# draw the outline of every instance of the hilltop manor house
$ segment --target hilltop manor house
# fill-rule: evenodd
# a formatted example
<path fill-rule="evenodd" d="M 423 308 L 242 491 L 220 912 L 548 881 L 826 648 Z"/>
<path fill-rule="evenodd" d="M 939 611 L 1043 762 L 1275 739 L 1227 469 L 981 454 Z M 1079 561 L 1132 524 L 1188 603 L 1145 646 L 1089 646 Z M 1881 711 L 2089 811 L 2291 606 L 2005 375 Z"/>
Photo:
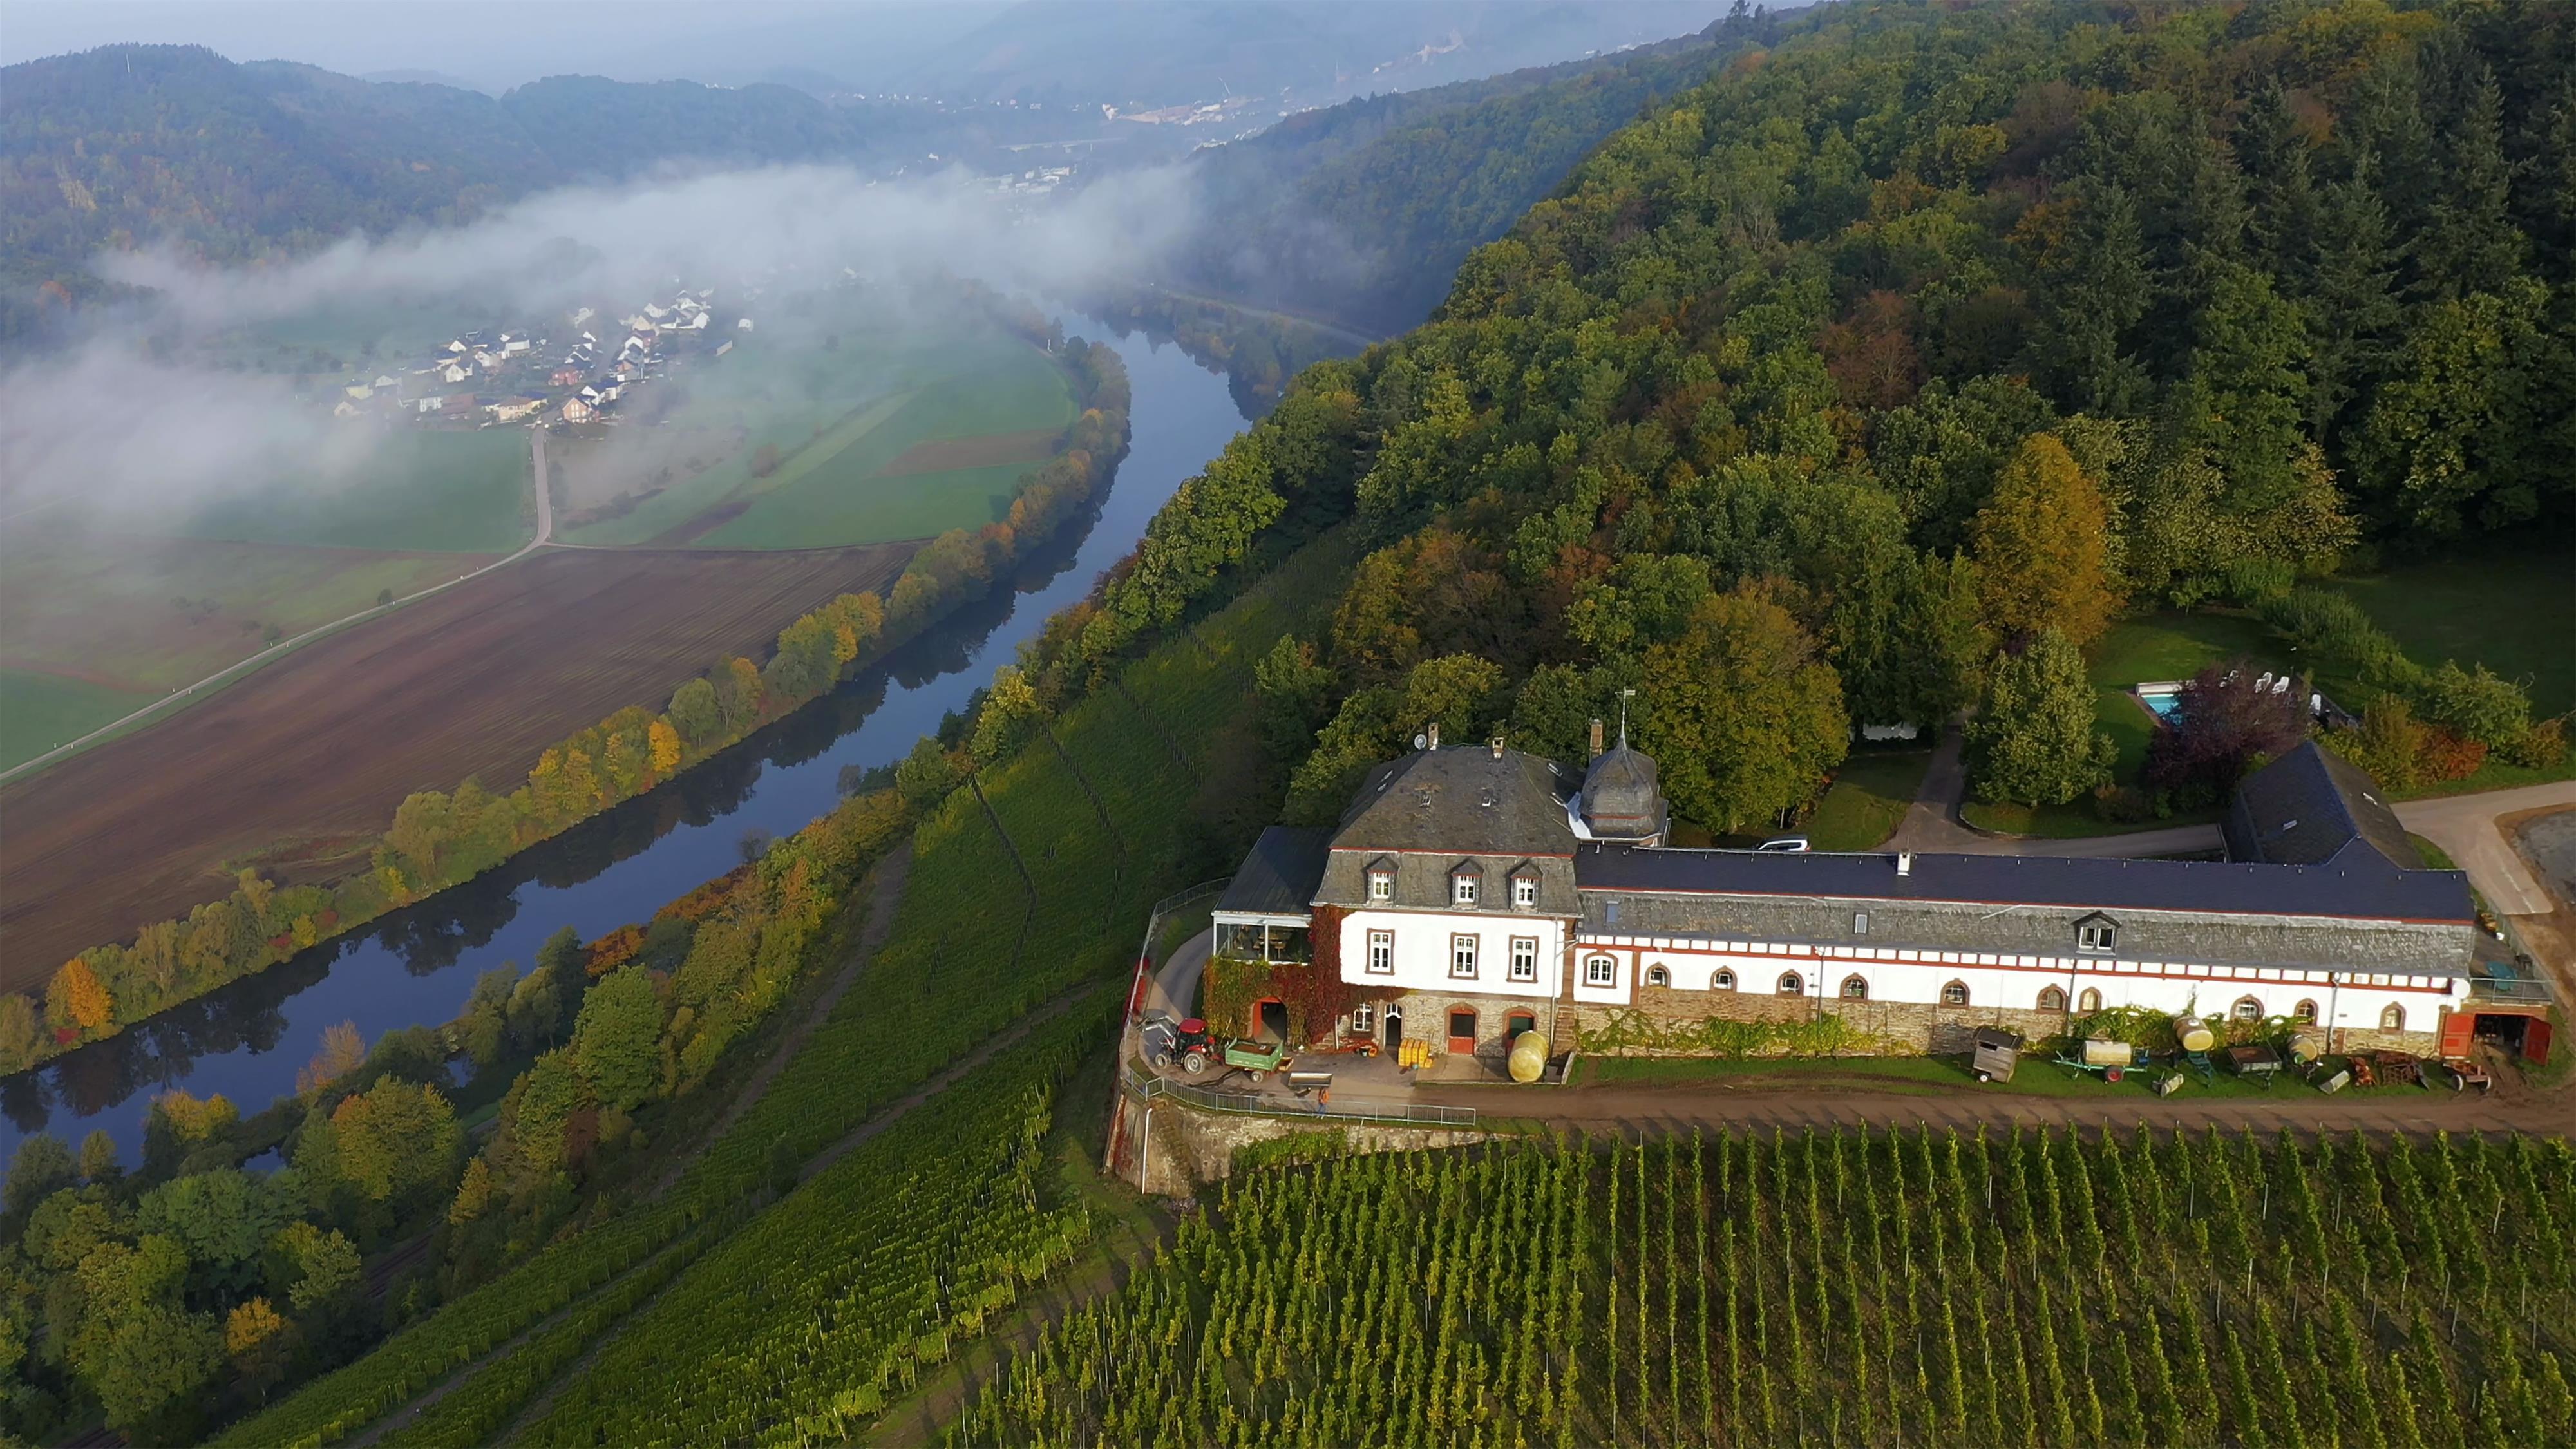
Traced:
<path fill-rule="evenodd" d="M 1426 1041 L 1434 1052 L 1501 1054 L 1523 1030 L 1544 1031 L 1552 1048 L 1684 1054 L 1785 1048 L 1802 1039 L 1841 1053 L 1959 1051 L 1974 1028 L 1996 1024 L 2044 1037 L 2104 1008 L 2132 1006 L 2217 1020 L 2289 1019 L 2330 1031 L 2334 1049 L 2465 1050 L 2474 1022 L 2474 904 L 2463 874 L 2419 868 L 2409 837 L 2368 778 L 2311 742 L 2254 774 L 2239 788 L 2225 822 L 2226 862 L 1918 853 L 1782 853 L 1672 847 L 1655 763 L 1624 740 L 1604 751 L 1595 725 L 1594 757 L 1583 776 L 1503 744 L 1420 749 L 1373 771 L 1334 829 L 1271 828 L 1260 838 L 1215 911 L 1217 955 L 1310 965 L 1342 982 L 1341 1017 L 1309 1034 Z"/>

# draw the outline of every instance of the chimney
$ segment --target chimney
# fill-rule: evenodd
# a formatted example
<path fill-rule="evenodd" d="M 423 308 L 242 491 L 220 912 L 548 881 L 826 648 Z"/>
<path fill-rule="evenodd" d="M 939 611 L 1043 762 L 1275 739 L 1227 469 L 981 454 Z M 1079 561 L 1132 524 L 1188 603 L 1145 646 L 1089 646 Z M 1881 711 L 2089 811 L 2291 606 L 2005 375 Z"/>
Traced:
<path fill-rule="evenodd" d="M 1433 721 L 1427 727 L 1427 748 L 1435 752 L 1439 747 L 1440 742 L 1439 733 L 1439 725 L 1437 721 Z"/>
<path fill-rule="evenodd" d="M 1896 857 L 1896 873 L 1901 877 L 1910 876 L 1913 863 L 1913 853 L 1909 851 L 1899 851 Z"/>
<path fill-rule="evenodd" d="M 1491 740 L 1491 747 L 1492 757 L 1496 760 L 1500 760 L 1503 756 L 1505 748 L 1504 736 L 1498 735 Z"/>
<path fill-rule="evenodd" d="M 1604 751 L 1604 724 L 1601 719 L 1595 718 L 1590 721 L 1590 731 L 1589 740 L 1590 758 L 1598 758 Z"/>

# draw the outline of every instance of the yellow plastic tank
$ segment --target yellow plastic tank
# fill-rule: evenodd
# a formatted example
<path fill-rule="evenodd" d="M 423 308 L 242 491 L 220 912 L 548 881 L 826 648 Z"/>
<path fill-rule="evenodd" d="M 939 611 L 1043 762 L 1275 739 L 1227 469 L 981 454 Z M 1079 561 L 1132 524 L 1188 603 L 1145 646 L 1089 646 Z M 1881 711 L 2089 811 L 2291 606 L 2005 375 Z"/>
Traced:
<path fill-rule="evenodd" d="M 1535 1030 L 1521 1032 L 1514 1040 L 1508 1058 L 1509 1074 L 1516 1083 L 1535 1083 L 1543 1076 L 1548 1060 L 1547 1039 Z"/>
<path fill-rule="evenodd" d="M 2207 1052 L 2216 1045 L 2215 1035 L 2204 1021 L 2196 1016 L 2186 1015 L 2175 1018 L 2174 1029 L 2178 1043 L 2186 1052 Z"/>

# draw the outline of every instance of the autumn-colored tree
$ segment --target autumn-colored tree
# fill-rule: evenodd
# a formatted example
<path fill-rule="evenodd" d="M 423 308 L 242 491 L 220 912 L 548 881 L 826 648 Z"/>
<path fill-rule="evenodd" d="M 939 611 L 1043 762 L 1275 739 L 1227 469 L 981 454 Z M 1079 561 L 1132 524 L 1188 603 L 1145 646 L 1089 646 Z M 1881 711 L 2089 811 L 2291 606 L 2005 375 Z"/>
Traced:
<path fill-rule="evenodd" d="M 1803 804 L 1847 753 L 1850 727 L 1836 673 L 1818 658 L 1814 642 L 1783 608 L 1748 590 L 1702 600 L 1681 638 L 1649 649 L 1644 660 L 1640 735 L 1659 763 L 1662 786 L 1675 810 L 1721 833 L 1763 827 L 1779 812 Z"/>
<path fill-rule="evenodd" d="M 666 776 L 678 767 L 682 757 L 682 743 L 678 732 L 668 719 L 658 718 L 651 723 L 648 732 L 652 767 L 656 774 Z"/>
<path fill-rule="evenodd" d="M 477 1219 L 489 1208 L 495 1189 L 493 1176 L 484 1158 L 478 1155 L 467 1162 L 447 1214 L 447 1221 L 452 1225 L 461 1227 Z"/>
<path fill-rule="evenodd" d="M 264 1401 L 268 1390 L 283 1376 L 293 1356 L 293 1324 L 274 1309 L 267 1297 L 256 1296 L 234 1306 L 225 1320 L 224 1339 L 226 1354 L 244 1386 Z"/>
<path fill-rule="evenodd" d="M 325 1028 L 320 1048 L 305 1068 L 298 1072 L 297 1087 L 299 1095 L 309 1095 L 354 1070 L 365 1061 L 365 1041 L 352 1021 L 344 1021 Z"/>
<path fill-rule="evenodd" d="M 1975 518 L 1973 542 L 1986 621 L 1999 635 L 2024 640 L 2052 627 L 2078 648 L 2102 634 L 2118 604 L 2110 573 L 2107 510 L 2097 482 L 2083 471 L 2058 437 L 2043 433 L 2030 437 L 1998 477 L 1992 497 Z"/>
<path fill-rule="evenodd" d="M 25 994 L 14 991 L 0 994 L 0 1069 L 13 1072 L 31 1064 L 40 1043 L 43 1028 L 35 1002 Z"/>
<path fill-rule="evenodd" d="M 47 1016 L 58 1030 L 68 1029 L 84 1034 L 100 1031 L 110 1024 L 113 1014 L 113 998 L 84 958 L 74 957 L 57 970 L 48 988 Z"/>
<path fill-rule="evenodd" d="M 1027 678 L 1016 665 L 1005 664 L 998 667 L 980 708 L 969 741 L 969 751 L 979 764 L 988 764 L 1010 753 L 1041 714 L 1039 702 Z"/>
<path fill-rule="evenodd" d="M 177 1142 L 184 1145 L 206 1141 L 229 1129 L 239 1121 L 238 1109 L 223 1094 L 211 1094 L 201 1100 L 182 1089 L 173 1089 L 154 1099 L 147 1122 L 147 1135 L 156 1122 Z"/>
<path fill-rule="evenodd" d="M 316 1193 L 327 1193 L 344 1186 L 363 1202 L 400 1205 L 444 1184 L 464 1140 L 451 1106 L 435 1087 L 388 1078 L 340 1102 L 326 1120 L 308 1122 L 294 1159 Z"/>

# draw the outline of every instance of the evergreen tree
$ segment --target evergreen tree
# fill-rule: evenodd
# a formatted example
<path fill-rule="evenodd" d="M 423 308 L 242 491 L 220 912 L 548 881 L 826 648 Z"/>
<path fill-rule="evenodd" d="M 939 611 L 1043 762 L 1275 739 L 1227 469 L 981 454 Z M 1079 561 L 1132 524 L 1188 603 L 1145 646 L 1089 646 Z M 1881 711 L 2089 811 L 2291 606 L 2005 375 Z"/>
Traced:
<path fill-rule="evenodd" d="M 2330 446 L 2340 441 L 2345 408 L 2380 376 L 2404 315 L 2396 293 L 2403 257 L 2393 237 L 2388 211 L 2373 187 L 2374 158 L 2366 151 L 2355 158 L 2353 176 L 2326 189 L 2322 205 L 2321 240 L 2309 317 L 2313 333 L 2309 370 L 2308 419 L 2313 435 Z"/>
<path fill-rule="evenodd" d="M 2094 729 L 2094 693 L 2080 653 L 2058 630 L 2044 628 L 2020 653 L 2003 653 L 1989 669 L 1985 692 L 1967 728 L 1967 744 L 1977 796 L 1989 802 L 2063 804 L 2109 781 L 2116 749 L 2109 736 Z"/>

